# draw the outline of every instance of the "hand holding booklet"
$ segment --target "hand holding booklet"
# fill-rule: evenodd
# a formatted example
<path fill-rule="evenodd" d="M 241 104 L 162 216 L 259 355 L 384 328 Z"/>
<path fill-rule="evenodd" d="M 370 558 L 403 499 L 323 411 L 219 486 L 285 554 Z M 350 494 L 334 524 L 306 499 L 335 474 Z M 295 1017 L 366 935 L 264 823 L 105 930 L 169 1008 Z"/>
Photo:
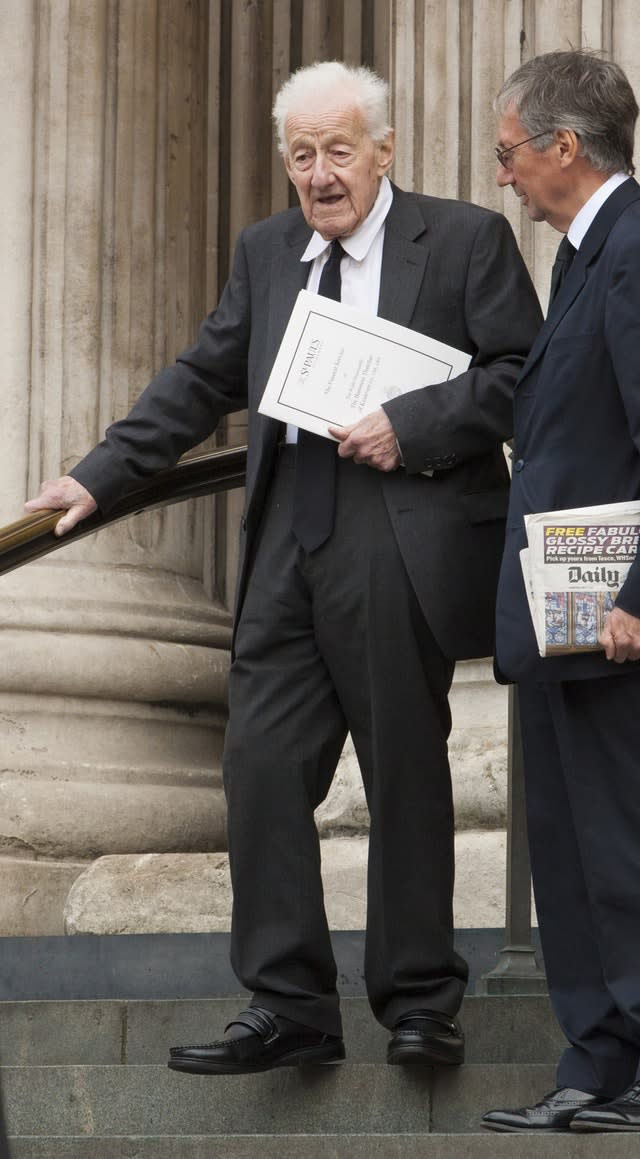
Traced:
<path fill-rule="evenodd" d="M 327 426 L 348 426 L 374 411 L 386 401 L 412 390 L 448 380 L 464 372 L 471 361 L 468 354 L 409 329 L 305 290 L 299 293 L 259 407 L 260 412 L 330 439 Z"/>
<path fill-rule="evenodd" d="M 613 607 L 618 593 L 637 554 L 640 529 L 640 500 L 525 515 L 528 546 L 519 554 L 540 656 L 599 650 L 598 638 L 608 613 Z"/>

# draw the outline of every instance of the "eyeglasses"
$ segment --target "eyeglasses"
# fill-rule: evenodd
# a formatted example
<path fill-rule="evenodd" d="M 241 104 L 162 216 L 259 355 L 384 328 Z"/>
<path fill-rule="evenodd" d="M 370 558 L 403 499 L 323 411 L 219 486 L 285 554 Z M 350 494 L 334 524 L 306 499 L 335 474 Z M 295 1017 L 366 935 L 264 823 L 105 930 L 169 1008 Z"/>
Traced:
<path fill-rule="evenodd" d="M 529 142 L 553 132 L 553 129 L 548 129 L 535 135 L 521 141 L 510 147 L 502 149 L 496 146 L 494 152 L 499 165 L 508 170 L 511 165 L 511 155 L 516 149 Z"/>

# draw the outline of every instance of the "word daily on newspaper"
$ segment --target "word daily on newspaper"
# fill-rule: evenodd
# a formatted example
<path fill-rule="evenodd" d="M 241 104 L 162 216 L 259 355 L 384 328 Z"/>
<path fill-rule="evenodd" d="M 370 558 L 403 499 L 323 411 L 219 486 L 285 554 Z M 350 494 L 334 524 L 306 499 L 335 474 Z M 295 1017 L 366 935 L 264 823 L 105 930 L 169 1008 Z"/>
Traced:
<path fill-rule="evenodd" d="M 637 554 L 640 526 L 640 500 L 636 501 L 547 512 L 525 516 L 528 545 L 520 554 L 521 563 L 540 655 L 547 656 L 562 653 L 598 650 L 598 635 Z"/>

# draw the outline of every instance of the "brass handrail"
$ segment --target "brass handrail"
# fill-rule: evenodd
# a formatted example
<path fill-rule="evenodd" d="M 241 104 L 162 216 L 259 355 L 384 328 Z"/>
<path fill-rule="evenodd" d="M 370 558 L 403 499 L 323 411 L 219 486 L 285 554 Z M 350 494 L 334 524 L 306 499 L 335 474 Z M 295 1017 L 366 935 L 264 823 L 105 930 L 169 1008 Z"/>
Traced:
<path fill-rule="evenodd" d="M 107 515 L 95 512 L 61 537 L 56 537 L 53 530 L 61 515 L 61 511 L 44 510 L 26 516 L 0 529 L 0 571 L 1 575 L 124 518 L 155 507 L 166 506 L 192 498 L 244 486 L 246 467 L 246 445 L 183 458 L 174 468 L 154 475 L 147 482 L 118 501 Z"/>

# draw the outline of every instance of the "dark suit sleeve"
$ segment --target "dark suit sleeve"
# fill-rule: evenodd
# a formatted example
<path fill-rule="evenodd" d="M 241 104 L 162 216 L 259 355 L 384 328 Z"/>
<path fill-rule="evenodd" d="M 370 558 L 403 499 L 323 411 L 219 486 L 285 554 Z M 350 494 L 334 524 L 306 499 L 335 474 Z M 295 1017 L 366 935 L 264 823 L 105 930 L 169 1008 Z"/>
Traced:
<path fill-rule="evenodd" d="M 466 459 L 494 450 L 497 445 L 511 437 L 513 430 L 513 387 L 542 320 L 539 302 L 508 222 L 499 214 L 482 214 L 470 242 L 466 279 L 461 298 L 465 327 L 473 354 L 470 370 L 450 381 L 412 391 L 383 405 L 393 426 L 408 473 L 418 473 L 431 468 L 449 468 Z M 462 244 L 452 229 L 451 246 Z"/>
<path fill-rule="evenodd" d="M 640 457 L 640 279 L 637 274 L 640 269 L 640 232 L 628 230 L 623 244 L 616 247 L 615 260 L 609 274 L 609 283 L 605 311 L 605 342 L 612 363 L 628 426 L 630 444 L 603 448 L 603 453 L 618 456 L 630 454 L 635 457 L 635 475 L 639 474 L 637 464 Z M 617 605 L 630 614 L 640 618 L 640 558 L 636 557 L 617 598 Z M 629 500 L 640 499 L 640 493 L 628 495 Z"/>
<path fill-rule="evenodd" d="M 216 310 L 202 322 L 197 343 L 180 355 L 174 366 L 162 370 L 146 388 L 127 416 L 109 427 L 103 440 L 70 472 L 92 495 L 104 513 L 146 476 L 173 466 L 184 452 L 204 441 L 213 431 L 224 414 L 243 409 L 247 404 L 247 361 L 251 322 L 251 300 L 243 236 L 236 248 L 231 276 Z"/>

